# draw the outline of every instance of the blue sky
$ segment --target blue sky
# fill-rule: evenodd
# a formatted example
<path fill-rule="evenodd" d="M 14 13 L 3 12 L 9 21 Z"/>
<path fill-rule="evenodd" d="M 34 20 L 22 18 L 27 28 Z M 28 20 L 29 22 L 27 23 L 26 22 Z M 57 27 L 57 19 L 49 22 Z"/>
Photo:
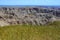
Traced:
<path fill-rule="evenodd" d="M 0 5 L 49 5 L 56 6 L 54 5 L 60 6 L 60 0 L 0 0 Z"/>

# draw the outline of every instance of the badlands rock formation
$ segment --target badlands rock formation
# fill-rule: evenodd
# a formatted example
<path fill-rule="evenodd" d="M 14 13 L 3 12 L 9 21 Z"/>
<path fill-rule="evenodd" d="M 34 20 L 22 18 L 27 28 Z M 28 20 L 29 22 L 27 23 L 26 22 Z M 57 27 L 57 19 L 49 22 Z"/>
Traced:
<path fill-rule="evenodd" d="M 0 26 L 10 25 L 21 24 L 25 24 L 29 25 L 27 24 L 36 25 L 42 25 L 47 24 L 47 23 L 56 21 L 56 17 L 59 16 L 60 16 L 60 10 L 59 9 L 47 8 L 42 7 L 44 8 L 38 7 L 24 7 L 26 8 L 22 7 L 23 8 L 15 7 L 0 7 Z"/>

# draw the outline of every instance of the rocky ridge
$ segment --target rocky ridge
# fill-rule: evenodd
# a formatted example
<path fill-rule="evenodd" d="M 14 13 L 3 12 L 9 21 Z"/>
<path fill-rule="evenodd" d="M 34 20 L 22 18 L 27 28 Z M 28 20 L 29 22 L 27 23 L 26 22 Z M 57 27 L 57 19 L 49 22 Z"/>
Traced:
<path fill-rule="evenodd" d="M 21 24 L 25 24 L 29 25 L 27 24 L 36 25 L 42 25 L 47 24 L 47 23 L 56 21 L 56 17 L 60 17 L 60 10 L 59 9 L 47 8 L 42 7 L 44 8 L 40 7 L 30 7 L 32 8 L 28 7 L 24 8 L 23 7 L 21 8 L 7 7 L 0 7 L 0 26 L 5 26 L 6 24 L 9 25 Z M 1 23 L 2 23 L 2 24 L 1 25 Z"/>

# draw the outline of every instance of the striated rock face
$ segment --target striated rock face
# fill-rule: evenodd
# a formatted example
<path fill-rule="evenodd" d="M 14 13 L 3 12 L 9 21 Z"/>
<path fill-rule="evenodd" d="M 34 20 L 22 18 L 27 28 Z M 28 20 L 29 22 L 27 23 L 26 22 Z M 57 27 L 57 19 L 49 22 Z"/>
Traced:
<path fill-rule="evenodd" d="M 60 10 L 57 11 L 56 9 L 49 9 L 49 8 L 40 8 L 38 7 L 38 8 L 29 8 L 29 7 L 28 8 L 27 7 L 26 8 L 12 8 L 10 7 L 9 9 L 8 7 L 0 7 L 0 21 L 3 20 L 3 22 L 6 22 L 6 24 L 8 24 L 8 25 L 15 25 L 15 24 L 27 24 L 28 25 L 28 24 L 31 24 L 31 25 L 44 25 L 44 24 L 47 24 L 48 22 L 53 22 L 53 21 L 56 21 L 56 18 L 58 14 L 57 14 L 57 12 L 60 14 L 60 12 L 58 12 L 58 11 L 60 11 Z M 56 13 L 54 14 L 55 11 Z M 56 10 L 56 11 L 55 10 Z M 56 14 L 57 14 L 57 15 Z M 0 22 L 1 23 L 1 22 Z M 1 24 L 0 25 L 1 25 Z M 4 24 L 3 24 L 4 25 Z"/>
<path fill-rule="evenodd" d="M 0 26 L 4 26 L 7 25 L 5 26 L 11 25 L 9 23 L 4 21 L 0 21 Z"/>

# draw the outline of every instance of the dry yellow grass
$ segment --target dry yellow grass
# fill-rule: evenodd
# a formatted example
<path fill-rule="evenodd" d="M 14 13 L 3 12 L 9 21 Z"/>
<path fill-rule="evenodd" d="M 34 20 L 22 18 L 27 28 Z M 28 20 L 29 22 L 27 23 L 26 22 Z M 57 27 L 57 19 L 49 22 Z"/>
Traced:
<path fill-rule="evenodd" d="M 53 23 L 55 24 L 51 24 L 42 26 L 32 25 L 34 26 L 30 25 L 18 25 L 12 26 L 0 27 L 0 40 L 60 40 L 60 24 L 58 23 Z"/>

